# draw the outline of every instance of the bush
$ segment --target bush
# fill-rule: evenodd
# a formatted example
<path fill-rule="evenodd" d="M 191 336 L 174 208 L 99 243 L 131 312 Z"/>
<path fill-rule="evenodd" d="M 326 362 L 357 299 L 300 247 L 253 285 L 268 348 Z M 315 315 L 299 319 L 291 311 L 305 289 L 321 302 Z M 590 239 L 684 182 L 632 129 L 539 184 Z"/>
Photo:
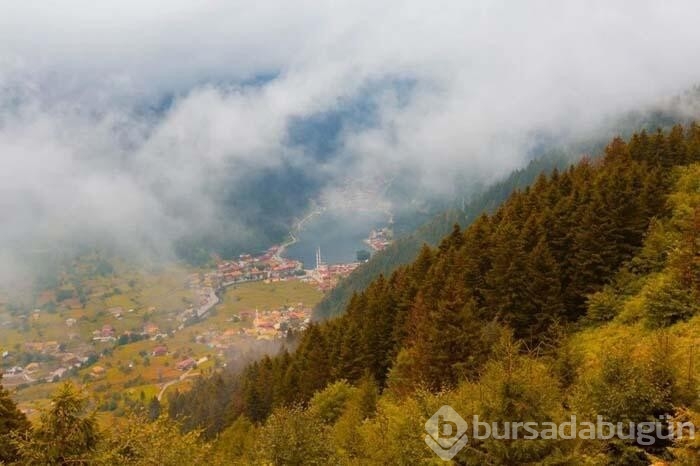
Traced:
<path fill-rule="evenodd" d="M 656 280 L 647 290 L 646 297 L 647 325 L 652 328 L 667 327 L 679 321 L 689 319 L 697 310 L 697 301 L 695 300 L 691 291 L 683 288 L 678 282 L 669 276 L 663 275 Z"/>

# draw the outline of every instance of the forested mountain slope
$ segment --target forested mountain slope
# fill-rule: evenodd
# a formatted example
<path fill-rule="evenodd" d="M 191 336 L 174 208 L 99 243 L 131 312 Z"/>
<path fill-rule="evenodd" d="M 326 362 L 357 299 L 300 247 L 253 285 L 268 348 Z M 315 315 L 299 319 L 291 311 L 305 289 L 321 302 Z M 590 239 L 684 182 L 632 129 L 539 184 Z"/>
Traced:
<path fill-rule="evenodd" d="M 327 294 L 314 310 L 315 319 L 323 319 L 343 313 L 354 292 L 362 290 L 381 274 L 388 276 L 398 268 L 415 260 L 423 244 L 434 246 L 449 233 L 455 224 L 466 226 L 483 213 L 490 212 L 503 202 L 513 190 L 524 188 L 530 184 L 543 172 L 548 173 L 555 168 L 564 168 L 570 161 L 569 157 L 557 152 L 552 152 L 530 162 L 526 168 L 514 171 L 504 180 L 493 185 L 466 204 L 435 215 L 432 220 L 419 227 L 412 233 L 397 240 L 384 250 L 378 252 L 365 264 L 360 267 Z"/>
<path fill-rule="evenodd" d="M 150 464 L 206 461 L 212 464 L 434 464 L 440 461 L 424 441 L 426 420 L 446 403 L 468 420 L 477 414 L 483 422 L 565 422 L 575 415 L 580 421 L 631 422 L 700 422 L 698 344 L 700 329 L 700 125 L 612 140 L 601 156 L 539 178 L 531 186 L 513 193 L 493 214 L 481 216 L 464 230 L 455 226 L 436 248 L 422 247 L 416 260 L 354 294 L 344 315 L 313 325 L 302 335 L 297 349 L 253 363 L 240 372 L 218 372 L 168 400 L 169 419 L 162 417 L 153 422 L 141 414 L 112 433 L 99 432 L 84 400 L 70 387 L 64 387 L 31 430 L 2 391 L 0 403 L 15 421 L 0 429 L 4 444 L 11 446 L 4 460 L 21 464 Z M 642 438 L 556 438 L 522 439 L 472 438 L 452 461 L 468 465 L 573 464 L 611 465 L 697 464 L 700 440 L 682 436 L 664 438 L 663 428 Z"/>
<path fill-rule="evenodd" d="M 684 381 L 676 377 L 688 361 L 667 367 L 651 344 L 627 363 L 617 352 L 588 351 L 592 341 L 608 341 L 606 332 L 618 332 L 618 342 L 652 341 L 658 329 L 673 325 L 687 335 L 697 307 L 699 286 L 698 233 L 699 229 L 698 164 L 686 169 L 678 168 L 700 161 L 700 127 L 692 124 L 686 131 L 678 125 L 667 133 L 636 134 L 628 141 L 613 139 L 600 158 L 586 159 L 564 171 L 540 176 L 532 186 L 513 193 L 492 215 L 482 215 L 465 231 L 457 227 L 435 248 L 423 247 L 416 261 L 372 282 L 366 290 L 353 296 L 343 316 L 311 327 L 303 336 L 297 350 L 250 365 L 242 375 L 217 375 L 170 401 L 170 415 L 213 435 L 235 419 L 246 419 L 282 436 L 305 419 L 321 433 L 336 429 L 344 416 L 354 416 L 356 430 L 367 416 L 357 412 L 359 401 L 350 402 L 354 395 L 374 399 L 377 390 L 383 394 L 370 422 L 407 422 L 406 416 L 430 415 L 424 403 L 446 397 L 466 403 L 476 389 L 489 393 L 488 399 L 471 403 L 524 404 L 511 415 L 524 417 L 544 409 L 549 417 L 571 411 L 585 416 L 595 412 L 614 418 L 642 419 L 697 402 L 697 370 L 686 370 Z M 572 455 L 574 450 L 559 451 L 560 445 L 523 445 L 522 458 L 517 445 L 501 447 L 484 444 L 479 453 L 505 455 L 491 464 L 518 464 L 517 458 L 532 461 L 554 455 Z M 636 458 L 644 464 L 648 455 L 660 452 L 623 442 L 619 445 L 594 444 L 590 451 L 608 458 Z M 313 424 L 320 397 L 343 397 L 341 413 L 326 422 L 331 427 Z M 322 452 L 367 459 L 373 454 L 360 441 L 357 451 Z M 294 414 L 283 406 L 310 406 L 309 410 Z M 493 416 L 511 414 L 506 405 L 499 405 Z M 612 319 L 615 323 L 599 329 L 599 322 Z M 421 421 L 405 428 L 421 430 Z M 618 321 L 634 326 L 628 332 Z M 643 384 L 627 391 L 625 384 Z M 428 455 L 420 449 L 406 454 Z M 671 454 L 664 444 L 661 453 Z"/>
<path fill-rule="evenodd" d="M 631 137 L 635 132 L 645 131 L 653 134 L 658 127 L 669 130 L 677 123 L 691 124 L 690 114 L 697 114 L 700 90 L 696 87 L 658 106 L 642 111 L 631 111 L 606 122 L 592 135 L 581 136 L 559 144 L 547 139 L 530 155 L 534 157 L 525 168 L 516 170 L 503 180 L 488 187 L 465 203 L 461 200 L 455 200 L 445 211 L 440 213 L 408 235 L 401 237 L 388 248 L 373 255 L 370 261 L 362 266 L 327 294 L 315 309 L 315 318 L 322 319 L 338 315 L 344 311 L 353 293 L 364 289 L 381 274 L 388 276 L 398 268 L 415 260 L 422 245 L 436 246 L 441 239 L 450 232 L 455 223 L 465 228 L 480 215 L 494 210 L 516 189 L 522 189 L 534 182 L 541 173 L 549 173 L 555 168 L 562 169 L 575 162 L 584 154 L 593 154 L 601 152 L 609 141 L 605 134 L 615 135 L 620 134 Z"/>

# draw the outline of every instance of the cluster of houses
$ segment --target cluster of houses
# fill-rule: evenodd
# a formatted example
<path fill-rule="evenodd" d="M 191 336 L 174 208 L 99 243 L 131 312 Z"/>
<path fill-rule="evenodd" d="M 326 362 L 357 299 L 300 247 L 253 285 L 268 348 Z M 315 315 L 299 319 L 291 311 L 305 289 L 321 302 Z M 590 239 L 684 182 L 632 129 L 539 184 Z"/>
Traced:
<path fill-rule="evenodd" d="M 216 298 L 214 290 L 239 283 L 266 280 L 274 281 L 286 279 L 290 277 L 299 277 L 301 280 L 316 284 L 319 289 L 324 292 L 334 288 L 341 279 L 346 277 L 361 264 L 357 262 L 331 265 L 322 264 L 311 271 L 304 271 L 302 262 L 281 257 L 281 246 L 273 246 L 260 255 L 241 254 L 236 260 L 222 260 L 218 262 L 216 270 L 208 273 L 193 273 L 187 277 L 187 286 L 200 294 L 200 309 Z M 382 250 L 392 243 L 392 230 L 388 228 L 382 228 L 377 230 L 373 230 L 366 242 L 375 250 Z M 198 312 L 192 308 L 184 312 L 195 313 L 199 317 L 207 311 Z M 189 313 L 185 318 L 190 318 Z"/>
<path fill-rule="evenodd" d="M 295 275 L 302 271 L 302 263 L 298 261 L 283 258 L 278 255 L 279 250 L 279 246 L 274 246 L 261 255 L 256 257 L 246 254 L 240 256 L 238 261 L 225 261 L 218 264 L 217 270 L 221 275 L 224 283 L 235 283 L 245 281 L 249 281 L 269 279 L 279 279 Z"/>
<path fill-rule="evenodd" d="M 373 229 L 370 233 L 369 237 L 364 241 L 375 251 L 380 251 L 384 249 L 389 246 L 392 242 L 393 237 L 393 233 L 391 229 L 387 227 L 379 229 Z"/>
<path fill-rule="evenodd" d="M 101 327 L 103 328 L 93 331 L 93 341 L 102 342 L 108 342 L 116 340 L 116 330 L 111 324 L 106 324 Z"/>
<path fill-rule="evenodd" d="M 114 326 L 110 324 L 105 324 L 99 329 L 94 330 L 92 333 L 92 340 L 95 342 L 113 342 L 125 337 L 129 337 L 133 341 L 147 339 L 154 340 L 168 337 L 167 333 L 162 333 L 157 324 L 149 321 L 145 323 L 140 331 L 127 331 L 118 335 Z"/>
<path fill-rule="evenodd" d="M 24 350 L 29 353 L 38 353 L 48 355 L 52 355 L 56 354 L 60 352 L 60 345 L 58 341 L 44 341 L 28 342 L 24 342 Z"/>
<path fill-rule="evenodd" d="M 187 286 L 195 292 L 195 302 L 176 317 L 180 322 L 179 329 L 201 318 L 220 301 L 216 291 L 230 285 L 249 281 L 268 280 L 281 280 L 299 275 L 302 280 L 314 282 L 322 290 L 328 290 L 335 286 L 340 279 L 350 274 L 360 263 L 323 265 L 306 276 L 301 262 L 283 258 L 278 245 L 257 256 L 244 254 L 233 260 L 219 261 L 216 270 L 206 273 L 198 273 L 188 276 Z M 285 337 L 290 331 L 299 332 L 307 328 L 311 318 L 312 309 L 299 303 L 295 306 L 285 306 L 277 309 L 260 311 L 256 310 L 243 311 L 238 315 L 232 316 L 231 321 L 242 321 L 248 324 L 225 329 L 208 331 L 195 337 L 198 342 L 223 351 L 240 343 L 241 337 L 268 340 Z M 26 367 L 16 366 L 8 367 L 3 373 L 3 383 L 9 386 L 42 381 L 55 382 L 73 373 L 77 369 L 91 364 L 89 374 L 96 379 L 105 376 L 105 367 L 93 364 L 97 359 L 90 361 L 86 355 L 95 354 L 93 345 L 76 348 L 71 344 L 71 352 L 65 352 L 65 346 L 56 341 L 30 341 L 24 343 L 24 352 L 42 355 Z M 93 330 L 91 338 L 93 344 L 119 342 L 126 336 L 130 342 L 134 336 L 155 341 L 150 355 L 156 358 L 170 354 L 162 340 L 169 335 L 162 333 L 154 322 L 145 322 L 142 332 L 127 332 L 119 334 L 113 324 L 107 323 Z M 105 310 L 114 320 L 122 320 L 126 314 L 135 311 L 116 306 Z M 178 362 L 175 367 L 182 372 L 195 367 L 199 362 L 189 357 Z M 388 241 L 388 231 L 381 230 L 370 235 L 370 239 L 382 244 Z M 71 316 L 64 321 L 67 328 L 77 328 L 79 321 Z M 39 320 L 41 310 L 35 310 L 28 319 Z M 7 358 L 9 353 L 5 351 L 2 358 Z M 150 308 L 149 313 L 156 309 Z"/>
<path fill-rule="evenodd" d="M 323 264 L 312 271 L 303 280 L 316 284 L 320 291 L 326 292 L 334 288 L 342 278 L 346 277 L 356 269 L 360 264 L 358 261 L 353 263 L 328 265 L 327 264 Z"/>
<path fill-rule="evenodd" d="M 303 275 L 303 264 L 298 261 L 286 259 L 279 256 L 280 246 L 273 246 L 267 250 L 262 255 L 254 256 L 247 254 L 240 255 L 237 260 L 228 260 L 219 262 L 215 271 L 204 273 L 195 273 L 188 275 L 186 283 L 187 287 L 195 291 L 197 298 L 197 305 L 184 310 L 177 319 L 181 322 L 179 329 L 183 328 L 192 322 L 202 318 L 213 307 L 220 301 L 215 291 L 237 283 L 266 280 L 277 280 L 297 275 Z"/>
<path fill-rule="evenodd" d="M 252 328 L 246 329 L 247 333 L 260 339 L 282 338 L 291 330 L 296 332 L 305 330 L 310 322 L 312 309 L 308 307 L 304 307 L 302 302 L 295 306 L 288 306 L 282 307 L 276 310 L 260 311 L 256 310 Z"/>
<path fill-rule="evenodd" d="M 285 337 L 289 331 L 299 332 L 305 330 L 309 325 L 312 309 L 303 305 L 303 303 L 299 303 L 295 306 L 285 306 L 275 310 L 258 311 L 260 310 L 243 311 L 232 317 L 230 321 L 249 323 L 249 326 L 232 327 L 222 330 L 209 330 L 199 334 L 194 338 L 197 343 L 204 344 L 213 349 L 224 350 L 233 347 L 240 342 L 241 337 L 247 337 L 261 340 L 266 339 L 268 340 Z"/>
<path fill-rule="evenodd" d="M 38 365 L 37 363 L 31 363 L 33 370 L 30 372 L 28 369 L 21 366 L 14 366 L 5 370 L 2 374 L 2 382 L 4 386 L 10 387 L 29 382 L 34 380 L 30 377 L 30 373 L 35 371 Z"/>
<path fill-rule="evenodd" d="M 30 383 L 39 381 L 54 382 L 63 378 L 70 370 L 79 368 L 83 366 L 89 361 L 89 357 L 83 355 L 79 353 L 62 351 L 62 346 L 56 341 L 48 341 L 46 342 L 25 342 L 24 347 L 25 352 L 49 357 L 43 359 L 42 362 L 31 362 L 24 367 L 20 366 L 14 366 L 5 370 L 3 374 L 3 384 L 9 386 L 13 386 L 25 383 Z M 83 352 L 88 353 L 88 348 L 82 348 Z"/>
<path fill-rule="evenodd" d="M 217 282 L 225 286 L 237 283 L 270 279 L 274 280 L 301 274 L 303 271 L 301 262 L 280 257 L 279 254 L 279 246 L 273 246 L 265 251 L 262 255 L 254 256 L 247 254 L 240 255 L 237 260 L 229 260 L 218 262 L 216 271 L 201 277 L 201 281 Z"/>
<path fill-rule="evenodd" d="M 24 352 L 37 355 L 41 362 L 32 362 L 25 367 L 15 366 L 6 369 L 3 375 L 3 384 L 10 386 L 41 381 L 48 382 L 55 382 L 65 377 L 70 371 L 84 367 L 88 364 L 89 360 L 88 354 L 94 354 L 94 347 L 86 344 L 71 348 L 72 353 L 64 350 L 65 345 L 53 340 L 48 341 L 29 341 L 24 343 Z M 92 341 L 103 343 L 115 342 L 126 336 L 132 338 L 158 340 L 168 336 L 167 334 L 163 334 L 155 323 L 149 321 L 144 324 L 141 332 L 126 332 L 119 334 L 113 325 L 105 324 L 92 332 Z M 92 366 L 89 374 L 94 378 L 98 378 L 104 375 L 104 368 L 100 366 Z M 167 354 L 167 348 L 159 344 L 153 350 L 153 356 L 159 356 Z M 118 319 L 121 317 L 121 308 L 113 308 L 108 310 L 112 316 Z M 69 318 L 64 322 L 68 328 L 77 326 L 77 319 Z M 5 352 L 5 358 L 10 353 Z"/>
<path fill-rule="evenodd" d="M 189 370 L 193 368 L 197 365 L 197 361 L 192 358 L 189 357 L 181 361 L 176 364 L 176 368 L 181 371 L 185 371 Z"/>

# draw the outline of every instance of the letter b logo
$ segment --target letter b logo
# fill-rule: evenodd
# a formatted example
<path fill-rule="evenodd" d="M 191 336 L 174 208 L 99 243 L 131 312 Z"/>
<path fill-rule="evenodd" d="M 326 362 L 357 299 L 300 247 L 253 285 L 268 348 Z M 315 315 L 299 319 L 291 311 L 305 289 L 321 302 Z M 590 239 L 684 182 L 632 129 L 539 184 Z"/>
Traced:
<path fill-rule="evenodd" d="M 440 439 L 453 439 L 457 432 L 457 425 L 454 421 L 446 420 L 443 415 L 438 415 L 438 435 Z"/>
<path fill-rule="evenodd" d="M 426 422 L 425 427 L 427 434 L 425 437 L 425 442 L 438 456 L 444 460 L 450 460 L 467 444 L 468 438 L 466 434 L 468 427 L 467 422 L 453 409 L 450 406 L 444 405 Z"/>

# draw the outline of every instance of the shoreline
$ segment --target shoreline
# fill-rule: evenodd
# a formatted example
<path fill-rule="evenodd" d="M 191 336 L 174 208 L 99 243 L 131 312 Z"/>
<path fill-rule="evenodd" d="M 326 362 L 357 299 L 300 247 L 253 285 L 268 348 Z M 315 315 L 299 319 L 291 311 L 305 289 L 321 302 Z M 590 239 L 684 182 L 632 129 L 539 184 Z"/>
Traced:
<path fill-rule="evenodd" d="M 280 244 L 275 255 L 278 258 L 282 258 L 287 247 L 297 243 L 298 239 L 297 234 L 303 230 L 303 224 L 310 220 L 314 217 L 321 214 L 326 211 L 326 207 L 318 207 L 310 213 L 303 218 L 297 221 L 287 235 L 291 238 L 281 244 Z"/>

